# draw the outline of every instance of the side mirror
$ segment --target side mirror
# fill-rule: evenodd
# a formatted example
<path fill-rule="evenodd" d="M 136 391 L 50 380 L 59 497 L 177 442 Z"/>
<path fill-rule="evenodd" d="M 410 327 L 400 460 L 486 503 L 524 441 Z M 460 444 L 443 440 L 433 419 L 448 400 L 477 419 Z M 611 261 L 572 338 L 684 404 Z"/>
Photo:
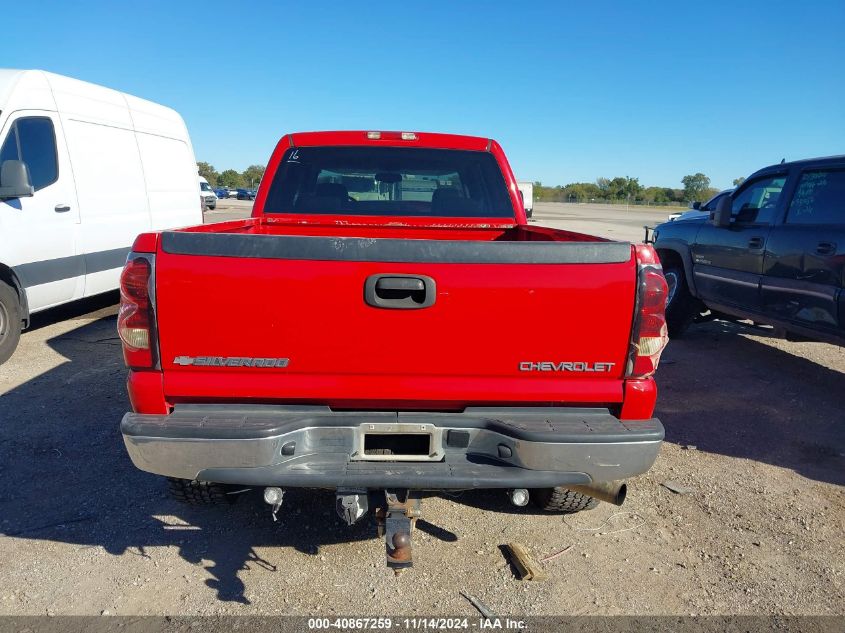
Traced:
<path fill-rule="evenodd" d="M 31 183 L 28 169 L 26 165 L 23 161 L 15 160 L 5 160 L 0 165 L 0 199 L 16 198 L 23 197 L 30 197 L 34 195 L 34 189 Z"/>
<path fill-rule="evenodd" d="M 732 196 L 726 195 L 719 199 L 715 210 L 711 214 L 710 218 L 713 225 L 717 227 L 726 227 L 730 226 L 730 223 L 732 211 Z"/>
<path fill-rule="evenodd" d="M 524 195 L 522 190 L 518 190 L 519 197 L 523 204 L 523 206 L 525 202 Z"/>
<path fill-rule="evenodd" d="M 701 202 L 697 201 L 696 201 L 689 203 L 689 208 L 695 210 L 699 210 L 701 206 Z"/>

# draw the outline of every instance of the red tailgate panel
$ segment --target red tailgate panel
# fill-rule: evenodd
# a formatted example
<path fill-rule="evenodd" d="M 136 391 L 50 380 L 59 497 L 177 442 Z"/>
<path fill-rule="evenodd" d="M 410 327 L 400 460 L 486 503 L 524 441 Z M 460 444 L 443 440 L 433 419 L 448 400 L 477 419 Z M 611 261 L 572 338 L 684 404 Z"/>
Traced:
<path fill-rule="evenodd" d="M 468 405 L 497 404 L 611 403 L 623 401 L 622 379 L 634 305 L 634 263 L 610 264 L 494 264 L 382 263 L 351 261 L 308 261 L 167 254 L 160 252 L 156 263 L 159 340 L 167 401 L 298 402 L 362 408 L 461 408 Z M 410 310 L 374 308 L 364 302 L 364 281 L 375 272 L 430 276 L 437 284 L 436 301 L 432 307 Z M 176 356 L 289 358 L 286 368 L 181 366 L 172 363 Z M 520 362 L 614 363 L 611 373 L 520 371 Z"/>

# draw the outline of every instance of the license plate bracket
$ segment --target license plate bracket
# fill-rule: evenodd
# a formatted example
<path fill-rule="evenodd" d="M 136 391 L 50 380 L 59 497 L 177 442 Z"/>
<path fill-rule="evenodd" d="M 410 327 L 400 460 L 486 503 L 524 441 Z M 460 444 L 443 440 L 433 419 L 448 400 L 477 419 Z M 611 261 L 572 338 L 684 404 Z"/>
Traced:
<path fill-rule="evenodd" d="M 444 456 L 442 441 L 442 429 L 431 424 L 403 423 L 364 423 L 359 427 L 351 459 L 359 461 L 441 461 Z"/>

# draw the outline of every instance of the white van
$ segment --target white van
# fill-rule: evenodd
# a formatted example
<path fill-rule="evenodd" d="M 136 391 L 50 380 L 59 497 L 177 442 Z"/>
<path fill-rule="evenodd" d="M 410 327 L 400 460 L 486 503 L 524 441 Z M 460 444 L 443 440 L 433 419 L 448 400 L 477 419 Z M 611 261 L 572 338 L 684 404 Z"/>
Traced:
<path fill-rule="evenodd" d="M 0 364 L 9 358 L 17 345 L 22 327 L 27 327 L 30 314 L 80 298 L 117 289 L 121 270 L 135 237 L 141 232 L 203 223 L 197 189 L 197 168 L 187 129 L 180 115 L 169 108 L 103 87 L 41 71 L 0 70 Z"/>
<path fill-rule="evenodd" d="M 525 211 L 528 218 L 531 218 L 533 214 L 533 204 L 534 200 L 533 187 L 533 183 L 526 181 L 519 181 L 517 185 L 523 201 Z"/>
<path fill-rule="evenodd" d="M 208 209 L 215 210 L 218 198 L 215 192 L 210 185 L 206 178 L 199 176 L 199 181 L 200 195 L 205 201 Z"/>

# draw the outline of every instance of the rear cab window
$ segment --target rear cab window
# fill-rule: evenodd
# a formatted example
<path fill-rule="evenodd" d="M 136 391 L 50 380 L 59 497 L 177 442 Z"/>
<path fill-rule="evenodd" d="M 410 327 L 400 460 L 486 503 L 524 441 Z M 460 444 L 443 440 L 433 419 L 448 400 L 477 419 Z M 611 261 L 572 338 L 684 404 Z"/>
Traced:
<path fill-rule="evenodd" d="M 845 169 L 837 170 L 816 170 L 804 172 L 801 176 L 787 212 L 786 223 L 791 224 L 832 225 L 845 225 Z"/>
<path fill-rule="evenodd" d="M 418 148 L 356 146 L 352 147 L 300 147 L 287 150 L 274 176 L 264 208 L 264 213 L 307 214 L 341 214 L 374 216 L 407 215 L 450 217 L 515 217 L 505 181 L 495 157 L 490 152 Z"/>

